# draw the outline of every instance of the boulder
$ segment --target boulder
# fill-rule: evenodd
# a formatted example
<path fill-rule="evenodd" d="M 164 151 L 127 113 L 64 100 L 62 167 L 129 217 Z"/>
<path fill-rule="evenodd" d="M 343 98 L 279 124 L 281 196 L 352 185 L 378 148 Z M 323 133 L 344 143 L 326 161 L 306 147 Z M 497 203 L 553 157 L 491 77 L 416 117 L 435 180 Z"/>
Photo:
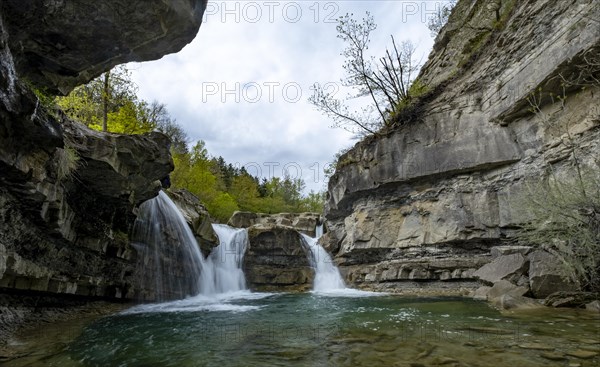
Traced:
<path fill-rule="evenodd" d="M 478 300 L 484 301 L 488 300 L 488 295 L 491 289 L 491 287 L 487 286 L 480 286 L 472 295 L 473 299 Z"/>
<path fill-rule="evenodd" d="M 251 289 L 260 290 L 277 290 L 281 291 L 294 290 L 306 290 L 311 288 L 315 273 L 309 263 L 307 250 L 298 231 L 292 227 L 275 224 L 255 224 L 248 228 L 249 245 L 243 261 L 243 267 L 247 282 Z"/>
<path fill-rule="evenodd" d="M 600 313 L 600 300 L 595 300 L 591 302 L 590 302 L 585 305 L 585 309 L 593 312 Z"/>
<path fill-rule="evenodd" d="M 90 80 L 116 65 L 134 61 L 142 61 L 158 59 L 167 54 L 177 52 L 194 39 L 199 28 L 206 5 L 206 0 L 156 0 L 134 1 L 107 0 L 95 2 L 73 0 L 55 1 L 38 1 L 4 0 L 0 6 L 10 38 L 9 42 L 18 73 L 37 85 L 50 91 L 66 94 L 74 87 Z"/>
<path fill-rule="evenodd" d="M 517 286 L 512 283 L 505 280 L 501 280 L 493 284 L 491 288 L 488 293 L 488 299 L 496 299 L 501 297 L 504 295 L 509 295 L 515 297 L 519 297 L 523 296 L 529 292 L 528 288 L 520 286 Z"/>
<path fill-rule="evenodd" d="M 529 264 L 529 280 L 532 293 L 537 298 L 546 298 L 552 293 L 564 291 L 564 292 L 576 290 L 579 286 L 564 278 L 564 271 L 559 259 L 547 252 L 542 250 L 536 250 L 528 255 Z"/>
<path fill-rule="evenodd" d="M 585 307 L 588 303 L 596 301 L 600 298 L 600 294 L 591 292 L 564 291 L 560 291 L 548 295 L 544 301 L 545 306 L 558 307 L 574 307 L 581 308 Z"/>
<path fill-rule="evenodd" d="M 204 206 L 196 196 L 184 189 L 170 190 L 166 192 L 178 207 L 186 221 L 192 230 L 203 253 L 208 256 L 211 250 L 219 244 L 219 240 L 212 226 L 213 220 Z"/>
<path fill-rule="evenodd" d="M 526 258 L 521 253 L 513 253 L 515 254 L 504 255 L 497 257 L 491 262 L 478 269 L 473 275 L 484 282 L 493 284 L 501 280 L 507 280 L 515 282 L 523 275 L 526 270 L 527 262 Z"/>
<path fill-rule="evenodd" d="M 494 304 L 498 307 L 505 310 L 522 310 L 542 308 L 544 307 L 540 302 L 534 299 L 526 297 L 507 294 L 505 294 L 498 299 Z"/>

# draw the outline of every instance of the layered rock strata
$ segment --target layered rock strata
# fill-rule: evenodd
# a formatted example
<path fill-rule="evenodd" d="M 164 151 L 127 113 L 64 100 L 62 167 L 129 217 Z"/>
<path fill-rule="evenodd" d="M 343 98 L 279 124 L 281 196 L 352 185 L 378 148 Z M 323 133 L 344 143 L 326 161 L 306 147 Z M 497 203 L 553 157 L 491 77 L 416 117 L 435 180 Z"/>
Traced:
<path fill-rule="evenodd" d="M 532 184 L 552 171 L 557 177 L 572 176 L 574 160 L 596 172 L 600 164 L 600 112 L 597 101 L 599 85 L 591 83 L 582 90 L 582 75 L 597 74 L 600 46 L 599 2 L 583 0 L 569 1 L 503 2 L 496 12 L 488 2 L 480 0 L 461 0 L 436 40 L 434 48 L 418 79 L 430 91 L 414 110 L 418 113 L 403 126 L 389 133 L 365 139 L 341 157 L 329 185 L 326 215 L 329 232 L 323 240 L 333 252 L 349 283 L 363 288 L 393 290 L 434 288 L 458 290 L 476 285 L 474 272 L 491 259 L 490 248 L 511 242 L 520 224 L 528 219 L 529 212 L 521 206 Z M 561 80 L 569 80 L 564 89 Z"/>
<path fill-rule="evenodd" d="M 154 59 L 179 50 L 196 36 L 206 1 L 108 1 L 93 3 L 74 0 L 41 2 L 8 0 L 0 3 L 0 292 L 7 289 L 33 294 L 39 292 L 120 299 L 131 299 L 141 292 L 137 284 L 136 253 L 128 238 L 137 205 L 156 195 L 161 186 L 160 182 L 173 168 L 168 137 L 158 133 L 130 136 L 96 132 L 66 118 L 62 113 L 42 104 L 31 88 L 66 93 L 76 85 L 87 81 L 113 66 L 126 61 Z"/>

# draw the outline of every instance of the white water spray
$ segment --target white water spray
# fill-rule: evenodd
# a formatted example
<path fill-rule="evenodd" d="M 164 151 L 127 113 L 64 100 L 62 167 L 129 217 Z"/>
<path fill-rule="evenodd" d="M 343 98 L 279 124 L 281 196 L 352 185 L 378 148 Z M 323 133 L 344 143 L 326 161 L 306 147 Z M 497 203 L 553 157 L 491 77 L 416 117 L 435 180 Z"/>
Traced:
<path fill-rule="evenodd" d="M 198 294 L 200 290 L 200 278 L 201 272 L 204 267 L 204 260 L 196 240 L 190 228 L 178 208 L 166 194 L 161 191 L 158 196 L 141 204 L 139 208 L 139 214 L 135 222 L 132 237 L 134 246 L 138 252 L 138 262 L 145 269 L 139 282 L 142 293 L 139 297 L 145 299 L 164 300 L 175 299 Z"/>
<path fill-rule="evenodd" d="M 247 290 L 242 267 L 243 258 L 248 242 L 246 229 L 236 229 L 223 225 L 212 224 L 219 239 L 219 246 L 215 247 L 209 256 L 205 259 L 200 251 L 196 239 L 176 204 L 162 190 L 157 197 L 140 205 L 139 214 L 134 226 L 133 235 L 133 246 L 138 250 L 140 265 L 149 270 L 144 273 L 140 283 L 142 294 L 140 298 L 161 301 L 199 295 L 212 297 L 222 294 Z"/>
<path fill-rule="evenodd" d="M 201 294 L 208 295 L 235 292 L 247 289 L 244 274 L 242 268 L 243 257 L 248 244 L 248 236 L 246 230 L 233 228 L 226 225 L 218 224 L 213 224 L 213 228 L 219 239 L 219 246 L 213 249 L 211 253 L 206 260 L 205 269 L 203 272 L 201 282 Z"/>
<path fill-rule="evenodd" d="M 318 239 L 323 235 L 323 226 L 319 225 L 316 229 L 316 237 L 314 238 L 301 233 L 303 239 L 310 251 L 309 261 L 311 265 L 315 270 L 315 277 L 313 286 L 313 290 L 317 292 L 327 292 L 346 289 L 346 286 L 340 274 L 339 270 L 335 265 L 331 257 L 325 249 L 318 243 Z"/>

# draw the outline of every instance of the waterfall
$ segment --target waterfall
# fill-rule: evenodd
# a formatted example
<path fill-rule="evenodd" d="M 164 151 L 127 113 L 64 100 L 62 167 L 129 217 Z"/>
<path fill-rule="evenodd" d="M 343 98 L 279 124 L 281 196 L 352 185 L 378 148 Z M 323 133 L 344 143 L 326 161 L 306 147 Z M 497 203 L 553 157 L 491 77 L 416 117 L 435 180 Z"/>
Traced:
<path fill-rule="evenodd" d="M 246 230 L 233 228 L 226 225 L 217 224 L 213 224 L 213 228 L 219 239 L 219 246 L 213 249 L 206 261 L 206 271 L 202 273 L 201 286 L 201 293 L 207 295 L 233 292 L 247 289 L 244 274 L 242 268 L 243 257 L 248 244 L 248 236 Z"/>
<path fill-rule="evenodd" d="M 142 271 L 140 282 L 142 299 L 162 301 L 182 298 L 198 295 L 209 296 L 238 291 L 247 289 L 242 268 L 242 261 L 248 242 L 246 229 L 236 229 L 223 225 L 212 224 L 220 243 L 205 260 L 195 237 L 179 209 L 166 193 L 161 191 L 157 197 L 140 204 L 138 217 L 135 222 L 132 237 L 132 244 L 138 252 L 138 262 L 141 268 L 148 271 Z"/>
<path fill-rule="evenodd" d="M 325 292 L 346 289 L 346 286 L 340 274 L 339 269 L 335 266 L 331 257 L 328 253 L 322 246 L 318 244 L 318 240 L 323 232 L 323 228 L 320 224 L 316 229 L 317 236 L 313 238 L 304 234 L 301 234 L 303 240 L 309 249 L 310 252 L 309 261 L 311 265 L 315 270 L 315 277 L 313 286 L 313 290 L 317 292 Z"/>
<path fill-rule="evenodd" d="M 141 204 L 139 208 L 139 213 L 134 225 L 132 237 L 132 244 L 138 252 L 138 262 L 143 268 L 140 281 L 142 294 L 141 299 L 161 301 L 182 298 L 200 293 L 200 284 L 201 272 L 205 267 L 204 260 L 196 240 L 192 232 L 180 211 L 168 195 L 161 191 L 158 196 Z"/>

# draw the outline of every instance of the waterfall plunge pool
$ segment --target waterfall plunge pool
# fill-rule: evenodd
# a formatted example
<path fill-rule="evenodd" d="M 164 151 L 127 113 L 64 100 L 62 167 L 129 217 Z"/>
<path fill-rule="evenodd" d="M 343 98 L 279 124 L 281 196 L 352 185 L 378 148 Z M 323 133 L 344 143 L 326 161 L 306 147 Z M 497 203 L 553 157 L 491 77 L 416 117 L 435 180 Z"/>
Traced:
<path fill-rule="evenodd" d="M 46 339 L 45 349 L 30 345 L 33 355 L 7 362 L 6 366 L 220 366 L 431 366 L 435 365 L 464 366 L 567 366 L 572 363 L 588 366 L 598 365 L 600 358 L 596 356 L 581 358 L 568 355 L 590 356 L 600 350 L 600 317 L 584 311 L 551 309 L 532 312 L 504 315 L 482 302 L 453 298 L 409 298 L 391 295 L 371 297 L 367 293 L 351 292 L 325 295 L 318 293 L 293 294 L 255 293 L 240 291 L 211 297 L 199 296 L 171 302 L 136 306 L 120 313 L 97 320 L 83 329 L 71 342 L 50 347 L 53 334 L 40 332 L 39 340 Z"/>

